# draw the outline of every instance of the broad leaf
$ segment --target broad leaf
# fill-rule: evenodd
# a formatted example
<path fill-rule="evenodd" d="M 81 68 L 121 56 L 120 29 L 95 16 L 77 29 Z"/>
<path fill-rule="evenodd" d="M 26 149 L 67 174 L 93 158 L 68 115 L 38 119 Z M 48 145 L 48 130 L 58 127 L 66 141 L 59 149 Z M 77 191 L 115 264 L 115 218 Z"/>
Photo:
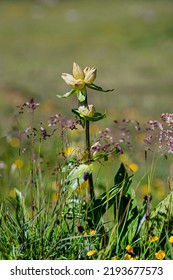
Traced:
<path fill-rule="evenodd" d="M 95 224 L 97 224 L 98 223 L 100 219 L 111 206 L 114 205 L 114 208 L 117 201 L 117 199 L 122 192 L 124 187 L 127 190 L 131 182 L 130 176 L 129 178 L 126 171 L 126 170 L 123 164 L 122 163 L 115 177 L 114 182 L 114 186 L 113 186 L 106 192 L 102 194 L 100 198 L 96 199 L 94 203 L 94 212 Z"/>
<path fill-rule="evenodd" d="M 91 173 L 93 169 L 93 165 L 92 164 L 88 165 L 86 164 L 82 164 L 78 166 L 73 168 L 70 172 L 68 176 L 67 175 L 67 180 L 68 184 L 73 191 L 83 182 L 84 182 L 84 175 L 86 172 Z"/>
<path fill-rule="evenodd" d="M 155 209 L 153 209 L 149 215 L 148 219 L 145 219 L 145 220 L 141 228 L 141 236 L 145 236 L 145 235 L 152 226 L 153 230 L 153 233 L 159 237 L 163 234 L 165 237 L 165 230 L 170 231 L 170 233 L 173 229 L 173 191 L 168 194 L 166 198 L 161 201 Z"/>

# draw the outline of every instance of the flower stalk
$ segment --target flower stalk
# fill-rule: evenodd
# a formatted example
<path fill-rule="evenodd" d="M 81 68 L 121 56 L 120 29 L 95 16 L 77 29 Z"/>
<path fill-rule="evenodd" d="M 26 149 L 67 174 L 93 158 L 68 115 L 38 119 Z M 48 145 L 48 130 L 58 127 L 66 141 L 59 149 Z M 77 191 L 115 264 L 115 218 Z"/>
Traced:
<path fill-rule="evenodd" d="M 95 108 L 92 104 L 88 106 L 87 93 L 87 87 L 93 90 L 104 92 L 114 91 L 112 90 L 105 90 L 98 86 L 93 83 L 96 78 L 97 69 L 93 67 L 85 67 L 83 70 L 77 63 L 73 63 L 72 75 L 67 73 L 63 73 L 61 77 L 71 89 L 70 91 L 61 96 L 57 95 L 60 98 L 65 98 L 69 97 L 73 94 L 76 94 L 77 98 L 79 102 L 78 109 L 72 109 L 72 111 L 80 120 L 81 124 L 85 130 L 85 146 L 87 162 L 88 166 L 90 166 L 92 159 L 91 151 L 90 136 L 90 122 L 97 121 L 103 119 L 106 115 L 96 112 Z M 89 184 L 87 197 L 89 202 L 95 201 L 95 194 L 94 189 L 92 172 L 90 171 L 87 179 Z"/>
<path fill-rule="evenodd" d="M 87 159 L 88 164 L 92 163 L 91 162 L 91 152 L 90 135 L 90 122 L 89 120 L 85 120 L 85 143 L 86 147 Z M 88 191 L 87 198 L 88 196 L 88 201 L 94 201 L 95 199 L 95 195 L 93 181 L 93 177 L 92 173 L 89 173 L 88 178 Z M 83 107 L 85 111 L 85 109 L 88 109 L 87 92 L 87 91 L 85 87 L 85 95 L 86 97 L 84 101 L 83 102 L 79 102 L 79 108 L 82 107 Z"/>

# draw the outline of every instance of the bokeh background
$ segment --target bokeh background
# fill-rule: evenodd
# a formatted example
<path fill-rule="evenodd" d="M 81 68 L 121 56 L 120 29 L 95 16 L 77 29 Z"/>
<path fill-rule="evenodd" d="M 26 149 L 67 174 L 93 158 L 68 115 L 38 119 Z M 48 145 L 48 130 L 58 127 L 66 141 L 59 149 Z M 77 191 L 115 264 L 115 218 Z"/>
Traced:
<path fill-rule="evenodd" d="M 89 102 L 95 104 L 97 111 L 107 111 L 107 119 L 103 121 L 103 126 L 116 119 L 131 118 L 141 121 L 152 119 L 159 119 L 161 113 L 166 112 L 172 113 L 173 71 L 173 0 L 167 0 L 80 0 L 20 0 L 0 0 L 0 121 L 0 134 L 2 138 L 9 134 L 14 123 L 14 117 L 17 105 L 26 101 L 33 97 L 40 104 L 39 111 L 39 119 L 45 120 L 55 113 L 62 113 L 71 116 L 71 108 L 77 107 L 75 95 L 68 99 L 58 99 L 56 95 L 65 93 L 68 89 L 61 77 L 62 72 L 71 73 L 73 60 L 83 67 L 88 66 L 98 68 L 96 83 L 104 88 L 115 88 L 114 93 L 89 93 Z M 0 156 L 3 156 L 1 151 Z"/>

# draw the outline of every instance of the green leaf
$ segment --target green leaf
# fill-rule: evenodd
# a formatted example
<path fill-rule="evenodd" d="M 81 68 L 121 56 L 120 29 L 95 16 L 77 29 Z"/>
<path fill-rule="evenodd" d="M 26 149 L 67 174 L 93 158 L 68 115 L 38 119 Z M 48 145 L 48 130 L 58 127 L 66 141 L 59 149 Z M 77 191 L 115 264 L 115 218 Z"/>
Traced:
<path fill-rule="evenodd" d="M 113 186 L 106 192 L 101 195 L 100 198 L 96 199 L 94 203 L 94 212 L 95 224 L 97 224 L 98 223 L 100 219 L 111 206 L 114 205 L 119 197 L 120 192 L 124 192 L 123 191 L 124 186 L 127 190 L 127 186 L 129 186 L 131 182 L 131 181 L 127 175 L 126 169 L 125 168 L 123 164 L 122 163 L 115 177 L 114 182 L 114 186 Z"/>
<path fill-rule="evenodd" d="M 86 99 L 86 95 L 85 94 L 84 95 L 82 91 L 78 90 L 76 90 L 77 97 L 80 102 L 82 102 Z"/>
<path fill-rule="evenodd" d="M 77 109 L 72 109 L 72 113 L 76 116 L 75 117 L 79 119 L 81 123 L 80 123 L 83 128 L 85 127 L 85 121 L 84 117 L 82 117 L 79 113 Z"/>
<path fill-rule="evenodd" d="M 145 218 L 145 220 L 141 228 L 141 236 L 145 236 L 146 235 L 148 231 L 147 229 L 151 227 L 155 228 L 154 229 L 154 234 L 158 236 L 159 237 L 163 234 L 165 235 L 164 231 L 165 229 L 170 231 L 172 230 L 173 232 L 173 191 L 166 196 L 166 198 L 161 201 L 151 212 L 147 220 Z"/>
<path fill-rule="evenodd" d="M 110 92 L 114 90 L 115 89 L 111 89 L 105 90 L 102 88 L 94 84 L 87 84 L 87 87 L 93 89 L 97 91 L 106 92 Z"/>
<path fill-rule="evenodd" d="M 106 113 L 102 114 L 98 112 L 97 112 L 93 115 L 95 116 L 89 117 L 86 116 L 85 119 L 89 121 L 96 122 L 94 121 L 98 121 L 106 117 Z"/>
<path fill-rule="evenodd" d="M 68 92 L 61 96 L 62 95 L 57 95 L 57 97 L 62 98 L 66 98 L 70 96 L 77 91 L 75 90 L 77 89 L 73 89 L 69 92 Z"/>
<path fill-rule="evenodd" d="M 93 122 L 98 121 L 106 117 L 106 113 L 102 114 L 98 112 L 95 113 L 94 116 L 90 117 L 81 115 L 78 110 L 79 109 L 72 109 L 72 111 L 75 115 L 77 117 L 81 120 L 82 124 L 83 128 L 84 127 L 85 121 L 86 120 Z"/>

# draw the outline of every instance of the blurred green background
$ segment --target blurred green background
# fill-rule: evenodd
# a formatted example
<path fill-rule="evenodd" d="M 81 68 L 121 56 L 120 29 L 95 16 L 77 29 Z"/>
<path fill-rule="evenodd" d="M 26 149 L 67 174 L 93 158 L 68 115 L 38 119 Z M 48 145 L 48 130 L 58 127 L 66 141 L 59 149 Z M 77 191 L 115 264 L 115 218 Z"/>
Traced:
<path fill-rule="evenodd" d="M 173 23 L 172 19 L 173 13 L 173 1 L 165 0 L 126 0 L 89 0 L 85 1 L 73 0 L 50 0 L 34 1 L 0 0 L 0 116 L 1 120 L 0 127 L 7 132 L 9 128 L 11 115 L 15 109 L 15 105 L 31 97 L 35 97 L 44 107 L 44 114 L 50 115 L 54 111 L 64 110 L 68 113 L 73 105 L 76 106 L 75 96 L 68 100 L 58 100 L 56 94 L 65 93 L 68 89 L 61 77 L 62 72 L 71 73 L 73 60 L 83 67 L 88 66 L 95 66 L 98 70 L 96 84 L 108 88 L 115 88 L 115 92 L 110 94 L 92 94 L 91 99 L 96 105 L 98 110 L 106 110 L 110 118 L 126 116 L 140 118 L 158 118 L 162 112 L 171 112 L 172 108 L 171 96 L 173 88 Z"/>
<path fill-rule="evenodd" d="M 172 112 L 173 70 L 173 0 L 167 0 L 91 0 L 43 0 L 38 1 L 0 0 L 0 121 L 0 136 L 6 136 L 14 123 L 14 115 L 18 104 L 26 101 L 32 97 L 41 104 L 39 108 L 39 116 L 40 120 L 46 120 L 52 115 L 60 112 L 71 116 L 71 108 L 75 108 L 77 104 L 75 95 L 68 99 L 58 99 L 55 94 L 63 94 L 69 89 L 61 78 L 61 72 L 71 73 L 73 60 L 83 67 L 87 66 L 96 67 L 98 71 L 96 83 L 104 88 L 115 88 L 114 93 L 89 93 L 89 103 L 94 103 L 98 111 L 107 112 L 107 119 L 103 121 L 102 127 L 115 119 L 132 118 L 141 121 L 158 118 L 162 112 Z"/>

